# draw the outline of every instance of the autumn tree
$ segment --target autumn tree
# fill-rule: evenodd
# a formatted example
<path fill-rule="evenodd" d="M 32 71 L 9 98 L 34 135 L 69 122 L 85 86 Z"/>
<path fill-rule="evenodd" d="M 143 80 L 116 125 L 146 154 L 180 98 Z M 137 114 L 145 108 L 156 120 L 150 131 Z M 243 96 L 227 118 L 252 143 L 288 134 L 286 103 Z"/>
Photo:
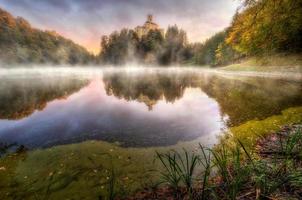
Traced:
<path fill-rule="evenodd" d="M 226 43 L 231 45 L 234 49 L 246 55 L 262 55 L 267 53 L 286 52 L 298 52 L 302 50 L 302 6 L 302 0 L 261 0 L 257 1 L 246 1 L 244 5 L 245 6 L 241 12 L 235 16 L 230 28 L 230 30 L 226 40 Z"/>
<path fill-rule="evenodd" d="M 1 62 L 10 63 L 32 63 L 75 64 L 83 64 L 93 62 L 94 58 L 86 49 L 63 37 L 53 31 L 43 31 L 33 28 L 28 21 L 20 17 L 13 17 L 10 13 L 0 8 L 0 58 Z"/>

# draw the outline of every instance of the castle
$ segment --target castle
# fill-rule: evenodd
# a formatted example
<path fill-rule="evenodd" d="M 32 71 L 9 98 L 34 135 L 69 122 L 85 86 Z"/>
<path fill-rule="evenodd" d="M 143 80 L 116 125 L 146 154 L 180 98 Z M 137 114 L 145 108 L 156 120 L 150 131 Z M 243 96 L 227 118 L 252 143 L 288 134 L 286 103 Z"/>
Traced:
<path fill-rule="evenodd" d="M 157 30 L 161 32 L 163 36 L 164 34 L 164 30 L 159 28 L 159 25 L 153 22 L 153 17 L 152 15 L 148 15 L 147 18 L 147 20 L 143 26 L 138 26 L 134 29 L 140 39 L 143 36 L 148 34 L 150 30 Z"/>

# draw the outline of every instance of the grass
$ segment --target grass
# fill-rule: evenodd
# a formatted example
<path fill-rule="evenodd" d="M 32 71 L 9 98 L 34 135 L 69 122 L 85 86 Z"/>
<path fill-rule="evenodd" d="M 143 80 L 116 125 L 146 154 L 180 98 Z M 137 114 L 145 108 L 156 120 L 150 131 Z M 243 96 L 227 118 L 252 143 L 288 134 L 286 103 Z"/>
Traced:
<path fill-rule="evenodd" d="M 227 197 L 227 199 L 236 199 L 241 188 L 240 187 L 244 182 L 246 177 L 241 175 L 248 173 L 247 172 L 248 168 L 241 166 L 244 164 L 240 161 L 242 156 L 240 150 L 238 146 L 237 145 L 235 149 L 228 149 L 225 147 L 223 147 L 219 150 L 212 150 L 212 152 L 214 160 L 214 167 L 218 168 L 217 175 L 221 178 L 223 183 L 222 187 L 217 187 L 216 185 L 216 190 L 220 190 L 219 191 L 222 195 Z"/>
<path fill-rule="evenodd" d="M 182 182 L 185 186 L 187 192 L 188 192 L 190 200 L 192 197 L 193 187 L 193 183 L 194 179 L 193 176 L 197 165 L 199 160 L 199 156 L 194 154 L 195 153 L 190 154 L 184 149 L 183 151 L 184 155 L 182 155 L 178 152 L 176 151 L 172 151 L 165 153 L 158 153 L 157 151 L 157 156 L 163 166 L 165 170 L 161 172 L 161 177 L 163 181 L 163 182 L 168 183 L 173 189 L 175 193 L 176 195 L 177 193 L 180 185 Z"/>
<path fill-rule="evenodd" d="M 112 167 L 110 171 L 110 176 L 109 176 L 107 192 L 108 192 L 107 197 L 108 200 L 114 200 L 117 195 L 116 188 L 116 183 L 117 179 L 115 174 L 115 170 L 113 166 Z"/>
<path fill-rule="evenodd" d="M 283 54 L 277 54 L 275 55 L 270 55 L 263 57 L 252 57 L 244 60 L 240 63 L 230 65 L 225 67 L 221 67 L 220 69 L 222 70 L 233 71 L 246 71 L 267 72 L 297 72 L 302 73 L 302 55 L 300 54 L 293 54 L 289 55 Z"/>
<path fill-rule="evenodd" d="M 174 190 L 176 192 L 180 185 L 181 178 L 180 176 L 179 169 L 176 153 L 171 154 L 170 152 L 168 153 L 161 154 L 157 152 L 157 156 L 163 166 L 165 170 L 161 172 L 161 176 L 163 184 L 164 183 L 168 183 Z"/>
<path fill-rule="evenodd" d="M 279 130 L 285 125 L 289 125 L 293 123 L 302 123 L 302 107 L 298 107 L 294 108 L 290 108 L 282 111 L 281 115 L 277 115 L 269 117 L 263 120 L 251 120 L 245 123 L 235 127 L 230 128 L 230 134 L 227 134 L 220 138 L 220 143 L 227 144 L 231 146 L 239 140 L 241 141 L 248 150 L 253 148 L 255 146 L 256 142 L 259 138 L 259 137 L 263 137 Z"/>
<path fill-rule="evenodd" d="M 281 138 L 279 138 L 281 149 L 282 155 L 283 153 L 286 157 L 286 159 L 289 159 L 302 158 L 302 133 L 301 129 L 300 129 L 295 132 L 294 132 L 292 137 L 290 137 L 286 138 L 285 143 L 285 145 Z"/>
<path fill-rule="evenodd" d="M 201 164 L 203 168 L 203 172 L 201 175 L 201 200 L 205 200 L 208 196 L 209 192 L 208 187 L 209 189 L 209 181 L 211 173 L 212 165 L 211 152 L 201 145 L 199 145 L 201 151 L 200 164 Z"/>
<path fill-rule="evenodd" d="M 277 143 L 276 151 L 272 153 L 270 157 L 263 157 L 260 159 L 247 149 L 241 141 L 237 141 L 236 147 L 231 147 L 222 145 L 218 148 L 208 149 L 200 145 L 199 153 L 197 154 L 184 150 L 183 157 L 178 151 L 173 151 L 163 154 L 157 154 L 158 158 L 164 167 L 165 171 L 161 171 L 163 182 L 174 187 L 173 191 L 175 192 L 174 196 L 178 196 L 186 197 L 190 199 L 223 199 L 231 200 L 242 199 L 270 199 L 279 195 L 288 194 L 292 198 L 301 198 L 296 191 L 302 192 L 302 159 L 297 154 L 301 155 L 302 149 L 302 134 L 301 129 L 295 129 L 284 138 L 280 139 Z M 195 172 L 202 168 L 203 172 L 200 178 Z M 185 193 L 180 188 L 182 187 L 181 182 L 186 189 Z M 274 158 L 278 155 L 278 159 Z"/>

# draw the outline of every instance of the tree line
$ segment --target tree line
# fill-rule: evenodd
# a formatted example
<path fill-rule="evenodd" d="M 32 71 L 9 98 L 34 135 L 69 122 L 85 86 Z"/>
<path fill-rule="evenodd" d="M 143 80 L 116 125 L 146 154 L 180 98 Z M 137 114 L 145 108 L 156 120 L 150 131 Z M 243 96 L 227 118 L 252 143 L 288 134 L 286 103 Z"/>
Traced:
<path fill-rule="evenodd" d="M 206 40 L 196 52 L 194 63 L 200 64 L 219 65 L 226 65 L 237 61 L 237 59 L 254 56 L 263 56 L 272 55 L 278 53 L 285 53 L 289 54 L 294 53 L 302 53 L 302 0 L 244 0 L 241 6 L 236 12 L 230 26 L 223 31 Z"/>
<path fill-rule="evenodd" d="M 92 62 L 94 58 L 86 49 L 63 37 L 53 31 L 42 31 L 31 27 L 30 23 L 20 17 L 15 18 L 8 12 L 0 8 L 0 62 L 7 63 L 42 63 L 65 64 L 86 64 Z"/>
<path fill-rule="evenodd" d="M 241 12 L 237 12 L 234 17 L 231 26 L 229 27 L 227 36 L 225 42 L 235 50 L 244 55 L 250 56 L 253 55 L 262 55 L 281 52 L 301 52 L 302 48 L 302 0 L 246 0 L 243 8 Z"/>
<path fill-rule="evenodd" d="M 182 65 L 208 65 L 213 66 L 226 65 L 237 61 L 242 58 L 253 56 L 264 56 L 277 53 L 302 53 L 302 0 L 242 0 L 242 4 L 237 10 L 229 27 L 214 35 L 205 41 L 197 43 L 188 43 L 186 32 L 175 25 L 168 27 L 164 34 L 157 30 L 152 30 L 140 38 L 133 29 L 123 29 L 101 38 L 101 53 L 97 56 L 93 56 L 84 48 L 65 38 L 54 32 L 48 31 L 42 31 L 34 28 L 24 19 L 20 17 L 15 18 L 10 14 L 4 10 L 0 9 L 0 61 L 7 63 L 20 63 L 87 64 L 93 63 L 121 65 L 130 62 L 135 62 L 147 64 L 173 65 L 177 64 Z"/>
<path fill-rule="evenodd" d="M 298 53 L 302 51 L 302 0 L 244 0 L 234 16 L 230 26 L 203 42 L 192 44 L 188 43 L 186 32 L 175 25 L 168 28 L 164 36 L 158 31 L 151 31 L 146 35 L 139 39 L 135 31 L 126 29 L 119 32 L 115 32 L 108 36 L 103 36 L 101 44 L 101 52 L 98 59 L 103 63 L 122 64 L 131 61 L 137 61 L 145 63 L 156 63 L 165 65 L 176 64 L 207 65 L 213 66 L 230 64 L 242 58 L 252 56 L 264 56 L 277 53 Z"/>
<path fill-rule="evenodd" d="M 151 30 L 145 35 L 140 38 L 134 30 L 128 29 L 123 29 L 119 32 L 115 31 L 109 36 L 103 36 L 101 42 L 101 52 L 99 56 L 100 61 L 105 63 L 118 64 L 124 64 L 127 62 L 142 62 L 146 64 L 152 64 L 156 63 L 165 65 L 178 63 L 182 63 L 188 60 L 192 57 L 191 48 L 186 44 L 188 44 L 186 32 L 175 25 L 169 27 L 164 35 L 158 30 Z"/>

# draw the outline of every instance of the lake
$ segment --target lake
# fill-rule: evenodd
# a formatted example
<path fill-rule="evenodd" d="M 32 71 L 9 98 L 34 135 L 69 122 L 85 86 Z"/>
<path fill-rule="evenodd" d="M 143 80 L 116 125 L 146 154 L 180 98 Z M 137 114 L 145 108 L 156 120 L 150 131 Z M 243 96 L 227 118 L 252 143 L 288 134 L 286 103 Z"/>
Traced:
<path fill-rule="evenodd" d="M 110 167 L 115 167 L 123 184 L 119 190 L 132 191 L 151 183 L 143 179 L 150 176 L 150 180 L 154 178 L 150 173 L 156 166 L 154 162 L 154 151 L 186 148 L 194 150 L 199 143 L 209 147 L 217 143 L 220 137 L 231 129 L 254 120 L 264 120 L 272 116 L 279 115 L 286 109 L 302 106 L 302 81 L 268 76 L 239 76 L 192 68 L 132 68 L 110 69 L 61 68 L 55 69 L 24 69 L 4 70 L 0 71 L 0 143 L 5 144 L 13 144 L 16 148 L 22 144 L 27 151 L 24 155 L 4 159 L 3 164 L 10 166 L 11 177 L 2 175 L 0 185 L 7 196 L 13 199 L 17 194 L 27 198 L 37 195 L 41 197 L 48 196 L 55 199 L 63 197 L 93 199 L 105 192 L 104 180 L 108 177 Z M 75 195 L 74 191 L 82 191 Z M 11 186 L 12 181 L 17 185 Z"/>

